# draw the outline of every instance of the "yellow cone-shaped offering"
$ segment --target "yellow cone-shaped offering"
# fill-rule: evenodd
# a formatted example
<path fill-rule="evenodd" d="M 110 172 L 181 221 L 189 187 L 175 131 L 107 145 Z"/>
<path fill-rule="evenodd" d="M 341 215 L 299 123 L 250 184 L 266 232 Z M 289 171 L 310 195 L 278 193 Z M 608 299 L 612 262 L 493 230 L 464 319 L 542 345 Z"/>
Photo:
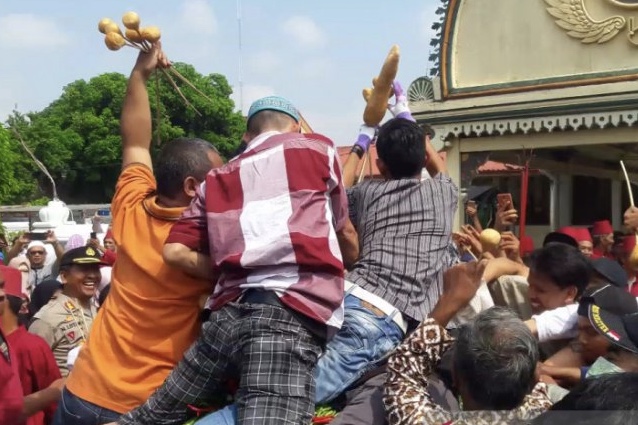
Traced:
<path fill-rule="evenodd" d="M 128 12 L 123 15 L 122 20 L 123 24 L 127 29 L 138 30 L 140 25 L 140 18 L 138 14 L 134 12 Z"/>
<path fill-rule="evenodd" d="M 480 241 L 484 251 L 491 251 L 495 249 L 499 246 L 501 240 L 501 236 L 499 232 L 493 229 L 489 228 L 482 231 L 480 235 Z"/>
<path fill-rule="evenodd" d="M 115 32 L 111 32 L 106 34 L 105 39 L 105 43 L 108 48 L 113 51 L 117 51 L 126 45 L 126 40 L 119 34 Z"/>
<path fill-rule="evenodd" d="M 141 28 L 140 33 L 144 39 L 152 43 L 159 41 L 161 37 L 161 33 L 159 28 L 154 26 L 150 26 L 150 27 Z"/>
<path fill-rule="evenodd" d="M 105 34 L 107 33 L 106 29 L 108 26 L 115 25 L 114 21 L 108 18 L 104 18 L 99 21 L 98 25 L 98 29 L 101 33 Z"/>
<path fill-rule="evenodd" d="M 136 43 L 141 43 L 145 40 L 142 36 L 137 30 L 133 29 L 126 29 L 125 33 L 125 37 L 129 40 Z"/>

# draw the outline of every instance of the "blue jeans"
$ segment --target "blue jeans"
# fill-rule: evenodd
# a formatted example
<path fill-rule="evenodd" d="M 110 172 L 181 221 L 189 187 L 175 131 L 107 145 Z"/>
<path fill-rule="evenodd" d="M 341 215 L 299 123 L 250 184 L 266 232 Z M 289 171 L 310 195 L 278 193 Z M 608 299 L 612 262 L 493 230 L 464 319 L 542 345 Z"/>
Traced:
<path fill-rule="evenodd" d="M 327 345 L 324 355 L 320 357 L 315 370 L 316 391 L 315 400 L 318 405 L 325 404 L 335 399 L 368 372 L 373 369 L 393 350 L 399 345 L 404 336 L 402 331 L 396 323 L 388 316 L 381 317 L 362 306 L 361 300 L 351 295 L 346 295 L 344 302 L 344 322 L 342 327 Z M 208 415 L 199 421 L 196 425 L 233 425 L 237 423 L 236 409 L 234 405 Z"/>
<path fill-rule="evenodd" d="M 66 388 L 64 388 L 52 425 L 101 425 L 116 421 L 120 418 L 121 414 L 101 407 L 83 400 L 69 392 Z"/>

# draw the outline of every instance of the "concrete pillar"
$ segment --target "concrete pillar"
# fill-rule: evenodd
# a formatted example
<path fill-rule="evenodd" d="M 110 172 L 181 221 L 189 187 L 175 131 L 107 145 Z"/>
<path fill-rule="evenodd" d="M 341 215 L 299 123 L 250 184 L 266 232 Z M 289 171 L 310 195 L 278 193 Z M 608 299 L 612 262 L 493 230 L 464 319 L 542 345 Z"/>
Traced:
<path fill-rule="evenodd" d="M 623 211 L 622 210 L 622 182 L 618 180 L 612 180 L 611 185 L 611 222 L 614 229 L 618 230 L 622 229 L 623 224 L 621 219 Z"/>

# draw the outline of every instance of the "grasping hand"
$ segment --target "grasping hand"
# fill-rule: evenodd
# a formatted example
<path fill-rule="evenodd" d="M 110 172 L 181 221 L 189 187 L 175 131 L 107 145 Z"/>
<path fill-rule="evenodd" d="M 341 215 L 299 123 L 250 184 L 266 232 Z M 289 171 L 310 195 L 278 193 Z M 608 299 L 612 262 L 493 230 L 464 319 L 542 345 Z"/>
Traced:
<path fill-rule="evenodd" d="M 151 74 L 158 68 L 167 68 L 171 66 L 171 62 L 170 62 L 161 48 L 161 42 L 159 41 L 153 44 L 151 50 L 147 52 L 141 51 L 138 56 L 138 58 L 134 67 L 134 71 L 140 72 L 144 77 L 146 79 L 150 78 Z"/>
<path fill-rule="evenodd" d="M 624 215 L 624 225 L 632 232 L 638 232 L 638 208 L 634 207 L 629 207 L 626 211 Z"/>
<path fill-rule="evenodd" d="M 512 204 L 508 203 L 498 207 L 495 225 L 494 227 L 496 231 L 503 232 L 509 226 L 515 224 L 518 219 L 518 212 L 516 209 L 510 208 Z"/>
<path fill-rule="evenodd" d="M 500 248 L 506 255 L 510 260 L 518 262 L 522 262 L 520 255 L 520 241 L 513 233 L 508 231 L 501 234 L 501 239 Z"/>

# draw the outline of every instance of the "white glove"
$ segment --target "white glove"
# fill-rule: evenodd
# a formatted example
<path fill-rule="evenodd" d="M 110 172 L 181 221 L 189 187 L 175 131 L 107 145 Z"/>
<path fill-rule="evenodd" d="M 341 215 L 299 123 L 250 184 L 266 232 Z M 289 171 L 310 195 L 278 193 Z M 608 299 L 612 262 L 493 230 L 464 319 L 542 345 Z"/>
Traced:
<path fill-rule="evenodd" d="M 395 105 L 388 104 L 388 108 L 389 110 L 395 118 L 401 118 L 409 120 L 415 122 L 415 119 L 413 117 L 409 108 L 407 97 L 405 95 L 403 89 L 401 85 L 398 81 L 393 81 L 393 89 L 395 100 Z"/>

